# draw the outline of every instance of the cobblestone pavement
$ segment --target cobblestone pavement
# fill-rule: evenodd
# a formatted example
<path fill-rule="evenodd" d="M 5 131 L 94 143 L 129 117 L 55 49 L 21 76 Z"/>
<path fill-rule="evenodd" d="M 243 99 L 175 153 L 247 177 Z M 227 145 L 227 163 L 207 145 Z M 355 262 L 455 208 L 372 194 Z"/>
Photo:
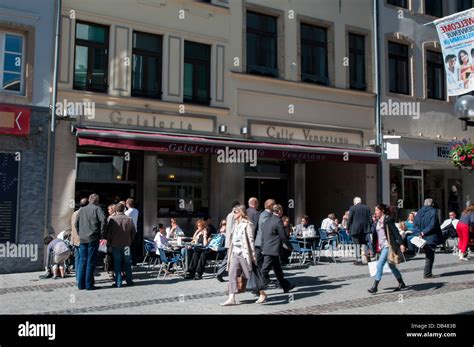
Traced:
<path fill-rule="evenodd" d="M 157 271 L 146 273 L 145 268 L 139 266 L 134 269 L 135 287 L 111 288 L 112 282 L 104 272 L 96 280 L 96 285 L 101 289 L 94 291 L 78 291 L 73 278 L 39 280 L 39 272 L 0 275 L 0 314 L 287 314 L 291 315 L 298 314 L 438 314 L 474 313 L 474 261 L 461 262 L 451 254 L 438 253 L 435 260 L 434 274 L 440 276 L 427 280 L 423 279 L 424 255 L 419 255 L 399 267 L 409 288 L 402 292 L 391 292 L 398 285 L 392 274 L 385 274 L 379 287 L 379 294 L 370 295 L 366 290 L 374 280 L 368 276 L 367 266 L 354 266 L 350 260 L 308 266 L 291 266 L 284 269 L 285 275 L 297 287 L 287 295 L 276 287 L 268 290 L 268 302 L 262 305 L 255 304 L 256 297 L 249 293 L 237 295 L 239 304 L 231 307 L 222 307 L 218 304 L 226 300 L 226 284 L 218 282 L 211 274 L 205 274 L 201 281 L 185 280 L 172 274 L 164 280 L 156 279 Z"/>

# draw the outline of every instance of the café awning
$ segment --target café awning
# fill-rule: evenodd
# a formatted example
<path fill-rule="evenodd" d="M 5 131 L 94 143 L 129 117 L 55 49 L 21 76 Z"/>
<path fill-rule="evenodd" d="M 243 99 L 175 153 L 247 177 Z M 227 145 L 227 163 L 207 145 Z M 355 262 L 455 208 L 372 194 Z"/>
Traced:
<path fill-rule="evenodd" d="M 228 139 L 220 137 L 205 136 L 135 131 L 118 129 L 91 127 L 75 127 L 74 130 L 80 147 L 87 146 L 131 150 L 163 152 L 186 154 L 218 154 L 218 150 L 227 148 L 236 150 L 243 149 L 256 149 L 258 157 L 264 157 L 290 160 L 343 162 L 346 157 L 350 163 L 360 163 L 377 164 L 380 159 L 380 154 L 368 149 L 362 149 L 316 146 L 283 143 L 263 142 L 248 139 Z"/>

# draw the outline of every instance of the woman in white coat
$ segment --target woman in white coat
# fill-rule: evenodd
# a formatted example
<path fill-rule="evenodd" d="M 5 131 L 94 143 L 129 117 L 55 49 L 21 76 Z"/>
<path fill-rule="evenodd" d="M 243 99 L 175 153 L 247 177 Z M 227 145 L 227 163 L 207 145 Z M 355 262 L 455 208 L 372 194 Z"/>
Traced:
<path fill-rule="evenodd" d="M 229 297 L 227 301 L 221 304 L 221 306 L 227 306 L 236 305 L 235 295 L 239 292 L 238 283 L 238 278 L 243 272 L 243 276 L 248 280 L 252 272 L 253 264 L 257 265 L 254 240 L 254 226 L 250 221 L 246 213 L 246 209 L 244 205 L 241 205 L 234 207 L 233 212 L 235 220 L 229 242 L 227 269 L 229 273 Z M 256 303 L 262 303 L 266 301 L 267 294 L 261 289 L 259 298 Z"/>

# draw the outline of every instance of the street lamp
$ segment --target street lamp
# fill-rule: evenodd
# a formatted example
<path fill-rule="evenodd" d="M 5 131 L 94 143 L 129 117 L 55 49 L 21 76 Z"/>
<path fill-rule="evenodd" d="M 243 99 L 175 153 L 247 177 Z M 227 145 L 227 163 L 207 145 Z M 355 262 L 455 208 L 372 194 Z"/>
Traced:
<path fill-rule="evenodd" d="M 462 121 L 462 131 L 466 131 L 468 126 L 474 126 L 474 96 L 466 95 L 459 98 L 456 102 L 454 106 L 454 112 L 457 117 Z"/>

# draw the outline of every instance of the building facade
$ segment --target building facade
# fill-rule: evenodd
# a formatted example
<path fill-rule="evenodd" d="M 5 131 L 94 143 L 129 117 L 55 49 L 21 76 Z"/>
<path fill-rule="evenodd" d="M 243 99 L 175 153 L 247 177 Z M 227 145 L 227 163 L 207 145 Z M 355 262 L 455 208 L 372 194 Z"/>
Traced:
<path fill-rule="evenodd" d="M 379 43 L 382 54 L 380 68 L 382 98 L 381 113 L 384 135 L 385 154 L 383 163 L 384 201 L 398 207 L 399 218 L 405 218 L 410 211 L 416 210 L 422 206 L 424 198 L 432 196 L 444 220 L 450 211 L 460 212 L 468 201 L 473 201 L 474 191 L 474 178 L 468 172 L 453 168 L 449 162 L 448 156 L 449 150 L 448 143 L 454 139 L 474 139 L 474 128 L 461 132 L 461 122 L 455 117 L 453 108 L 456 98 L 447 96 L 443 58 L 435 26 L 427 24 L 437 19 L 472 7 L 472 1 L 412 0 L 379 0 Z"/>
<path fill-rule="evenodd" d="M 102 206 L 131 197 L 135 198 L 140 213 L 139 230 L 143 237 L 152 237 L 152 226 L 159 222 L 168 225 L 170 217 L 175 217 L 188 235 L 192 232 L 195 219 L 211 215 L 215 225 L 228 213 L 232 201 L 237 199 L 244 203 L 251 195 L 263 200 L 273 197 L 283 205 L 285 212 L 296 222 L 306 212 L 317 226 L 328 213 L 335 212 L 341 217 L 357 194 L 372 205 L 376 202 L 376 166 L 381 157 L 368 145 L 374 137 L 375 107 L 372 33 L 372 1 L 345 2 L 313 1 L 282 2 L 268 1 L 167 1 L 133 0 L 108 2 L 65 0 L 63 4 L 61 31 L 62 36 L 58 99 L 66 105 L 57 129 L 52 216 L 53 228 L 58 231 L 69 227 L 71 215 L 80 198 L 94 192 L 100 194 Z M 73 105 L 85 106 L 87 112 Z"/>
<path fill-rule="evenodd" d="M 0 246 L 1 250 L 0 273 L 39 270 L 43 265 L 43 237 L 48 233 L 47 226 L 48 167 L 50 135 L 49 111 L 51 82 L 53 67 L 55 2 L 51 0 L 43 1 L 27 0 L 23 1 L 3 0 L 0 4 Z"/>

